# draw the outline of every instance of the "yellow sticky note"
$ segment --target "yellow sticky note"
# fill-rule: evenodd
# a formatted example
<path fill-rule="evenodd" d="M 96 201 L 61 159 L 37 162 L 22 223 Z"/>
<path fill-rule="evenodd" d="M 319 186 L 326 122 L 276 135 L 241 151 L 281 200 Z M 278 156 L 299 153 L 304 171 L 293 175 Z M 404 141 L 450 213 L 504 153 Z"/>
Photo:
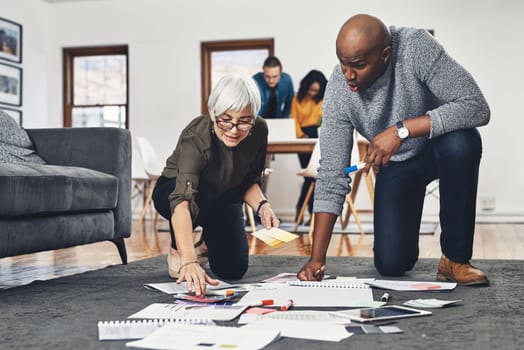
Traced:
<path fill-rule="evenodd" d="M 275 238 L 279 240 L 284 242 L 288 242 L 293 240 L 297 238 L 299 236 L 296 234 L 294 234 L 278 228 L 272 228 L 267 231 L 270 231 L 270 235 Z"/>
<path fill-rule="evenodd" d="M 264 242 L 272 247 L 275 247 L 284 243 L 286 243 L 298 237 L 298 235 L 293 234 L 283 230 L 276 228 L 266 229 L 264 228 L 260 230 L 253 233 L 253 235 Z"/>

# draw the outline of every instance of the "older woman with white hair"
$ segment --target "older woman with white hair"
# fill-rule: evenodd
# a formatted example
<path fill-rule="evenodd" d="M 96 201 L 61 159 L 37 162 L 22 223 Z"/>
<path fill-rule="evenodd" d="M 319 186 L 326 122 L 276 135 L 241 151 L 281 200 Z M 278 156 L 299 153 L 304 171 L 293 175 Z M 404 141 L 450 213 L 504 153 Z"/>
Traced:
<path fill-rule="evenodd" d="M 193 229 L 201 225 L 203 238 L 208 250 L 210 270 L 222 279 L 240 279 L 248 269 L 248 248 L 243 215 L 243 201 L 253 208 L 266 228 L 278 227 L 279 221 L 261 189 L 260 183 L 265 161 L 268 129 L 264 120 L 257 117 L 261 102 L 258 88 L 250 77 L 227 75 L 218 81 L 208 99 L 208 115 L 202 115 L 192 120 L 182 132 L 175 150 L 167 160 L 166 165 L 154 189 L 153 198 L 156 210 L 170 222 L 172 246 L 168 255 L 168 273 L 179 282 L 188 281 L 188 290 L 192 290 L 198 295 L 205 293 L 206 283 L 217 285 L 217 281 L 209 277 L 201 265 L 194 246 Z"/>

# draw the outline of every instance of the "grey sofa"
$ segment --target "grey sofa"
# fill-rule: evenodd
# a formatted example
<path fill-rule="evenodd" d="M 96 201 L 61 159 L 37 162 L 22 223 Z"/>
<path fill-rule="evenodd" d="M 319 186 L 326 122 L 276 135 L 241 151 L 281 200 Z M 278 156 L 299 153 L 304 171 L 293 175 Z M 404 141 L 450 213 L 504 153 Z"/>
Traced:
<path fill-rule="evenodd" d="M 62 248 L 108 240 L 113 242 L 117 248 L 123 263 L 127 264 L 127 256 L 124 239 L 131 235 L 131 137 L 128 130 L 113 128 L 63 128 L 59 129 L 27 129 L 37 154 L 48 164 L 14 163 L 0 163 L 0 258 Z"/>

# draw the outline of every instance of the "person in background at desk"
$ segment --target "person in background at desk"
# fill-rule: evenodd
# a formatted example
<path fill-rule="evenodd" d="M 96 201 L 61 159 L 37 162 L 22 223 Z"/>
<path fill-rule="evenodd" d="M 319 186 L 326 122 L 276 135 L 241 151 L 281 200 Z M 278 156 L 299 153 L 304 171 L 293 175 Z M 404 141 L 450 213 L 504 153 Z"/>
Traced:
<path fill-rule="evenodd" d="M 295 120 L 296 132 L 297 138 L 318 138 L 318 129 L 321 123 L 322 117 L 322 104 L 327 81 L 323 73 L 317 70 L 311 70 L 301 81 L 297 94 L 293 98 L 291 108 L 291 117 Z M 314 178 L 305 177 L 296 207 L 296 219 L 302 206 L 309 187 Z M 311 157 L 311 153 L 298 154 L 299 161 L 302 168 L 307 167 Z M 308 205 L 309 214 L 313 213 L 313 202 L 314 196 L 311 196 Z"/>
<path fill-rule="evenodd" d="M 482 145 L 477 127 L 488 124 L 491 110 L 473 77 L 447 53 L 441 45 L 425 30 L 392 26 L 388 28 L 377 17 L 361 14 L 350 18 L 341 28 L 336 39 L 336 53 L 340 63 L 336 66 L 328 83 L 324 100 L 323 126 L 320 132 L 321 162 L 316 180 L 314 210 L 315 214 L 314 237 L 311 257 L 298 273 L 300 280 L 320 280 L 325 269 L 326 253 L 335 220 L 341 212 L 345 196 L 350 191 L 350 184 L 344 170 L 351 162 L 354 129 L 370 141 L 365 159 L 364 174 L 374 170 L 376 176 L 374 207 L 374 264 L 379 273 L 386 276 L 399 276 L 412 269 L 418 258 L 419 231 L 427 183 L 439 177 L 440 204 L 441 246 L 443 255 L 437 269 L 437 278 L 465 285 L 488 285 L 489 281 L 485 273 L 471 265 L 476 209 L 477 188 Z"/>
<path fill-rule="evenodd" d="M 243 217 L 243 201 L 252 207 L 266 228 L 279 227 L 279 221 L 260 188 L 260 179 L 266 154 L 268 129 L 265 121 L 257 116 L 260 106 L 260 97 L 257 87 L 250 77 L 226 75 L 214 87 L 208 99 L 208 115 L 199 116 L 191 121 L 182 132 L 175 150 L 169 158 L 153 192 L 154 205 L 158 212 L 171 223 L 171 248 L 168 255 L 168 274 L 179 282 L 187 281 L 189 290 L 194 290 L 197 296 L 205 293 L 206 282 L 215 285 L 219 282 L 210 278 L 201 265 L 208 262 L 197 256 L 193 241 L 193 230 L 197 225 L 202 227 L 210 268 L 219 277 L 225 279 L 240 279 L 248 269 L 248 246 Z"/>
<path fill-rule="evenodd" d="M 268 56 L 263 64 L 263 72 L 256 73 L 253 77 L 259 88 L 261 99 L 261 105 L 260 114 L 264 119 L 279 118 L 288 118 L 290 115 L 291 104 L 294 94 L 294 89 L 291 77 L 286 73 L 282 72 L 282 65 L 279 59 L 274 56 Z"/>

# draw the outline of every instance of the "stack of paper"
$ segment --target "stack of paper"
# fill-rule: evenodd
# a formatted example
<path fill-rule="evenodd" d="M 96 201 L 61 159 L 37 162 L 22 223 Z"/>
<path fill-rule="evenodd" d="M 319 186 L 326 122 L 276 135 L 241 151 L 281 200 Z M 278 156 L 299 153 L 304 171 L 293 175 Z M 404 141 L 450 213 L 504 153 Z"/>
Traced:
<path fill-rule="evenodd" d="M 172 324 L 167 324 L 143 339 L 138 341 L 128 342 L 125 346 L 152 349 L 223 349 L 248 350 L 261 349 L 279 338 L 281 333 L 278 330 L 266 329 L 251 329 L 244 327 L 237 328 L 233 327 L 212 326 L 198 325 Z"/>
<path fill-rule="evenodd" d="M 461 302 L 461 300 L 451 300 L 429 299 L 413 299 L 415 300 L 411 300 L 404 302 L 404 305 L 421 308 L 441 308 L 447 305 L 453 304 L 454 303 Z"/>
<path fill-rule="evenodd" d="M 277 228 L 273 228 L 267 229 L 264 228 L 258 231 L 252 233 L 252 235 L 261 240 L 267 244 L 272 247 L 276 247 L 280 245 L 291 241 L 297 238 L 299 236 Z"/>
<path fill-rule="evenodd" d="M 364 284 L 356 285 L 352 285 L 345 288 L 317 287 L 292 286 L 280 283 L 266 283 L 251 290 L 244 296 L 240 300 L 236 305 L 258 305 L 264 300 L 273 299 L 273 305 L 278 306 L 282 306 L 287 304 L 291 299 L 293 302 L 293 306 L 300 307 L 357 307 L 376 306 L 376 302 L 373 301 L 373 296 L 371 288 Z"/>
<path fill-rule="evenodd" d="M 347 331 L 344 325 L 326 322 L 309 322 L 282 320 L 259 320 L 261 321 L 252 322 L 241 328 L 252 330 L 272 330 L 279 333 L 283 337 L 338 342 L 351 336 L 354 334 Z"/>

